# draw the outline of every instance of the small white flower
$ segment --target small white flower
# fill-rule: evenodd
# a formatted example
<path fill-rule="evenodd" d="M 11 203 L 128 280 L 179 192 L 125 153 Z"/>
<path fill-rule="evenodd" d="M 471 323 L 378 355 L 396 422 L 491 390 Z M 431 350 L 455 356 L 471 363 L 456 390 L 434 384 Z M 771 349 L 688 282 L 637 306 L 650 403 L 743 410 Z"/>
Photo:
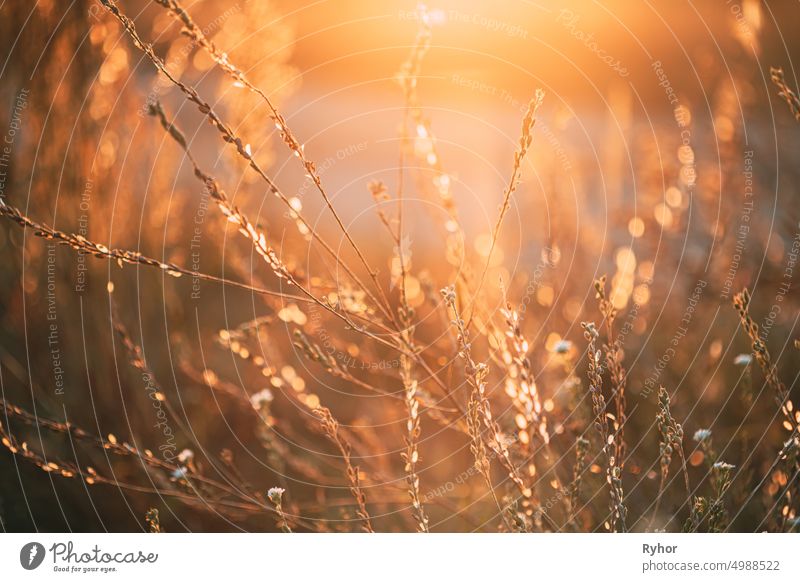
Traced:
<path fill-rule="evenodd" d="M 178 454 L 177 458 L 180 463 L 186 463 L 192 460 L 194 456 L 194 452 L 190 449 L 184 449 Z"/>
<path fill-rule="evenodd" d="M 171 473 L 171 476 L 176 479 L 180 479 L 185 478 L 188 474 L 189 470 L 185 467 L 181 466 Z"/>
<path fill-rule="evenodd" d="M 255 410 L 259 410 L 263 404 L 267 404 L 271 402 L 274 398 L 272 391 L 268 388 L 264 388 L 264 389 L 254 394 L 250 397 L 251 404 Z"/>
<path fill-rule="evenodd" d="M 722 470 L 729 471 L 735 468 L 735 465 L 730 464 L 723 461 L 718 461 L 713 464 L 713 468 L 716 470 Z"/>
<path fill-rule="evenodd" d="M 553 351 L 558 354 L 565 354 L 569 352 L 572 347 L 572 343 L 568 340 L 560 340 L 553 346 Z"/>
<path fill-rule="evenodd" d="M 282 502 L 282 496 L 286 489 L 279 487 L 273 487 L 268 490 L 267 494 L 269 499 L 273 504 L 278 505 Z"/>
<path fill-rule="evenodd" d="M 708 440 L 712 435 L 711 430 L 707 429 L 698 429 L 693 436 L 693 440 L 699 443 Z"/>
<path fill-rule="evenodd" d="M 734 365 L 745 366 L 749 365 L 752 361 L 752 355 L 743 353 L 736 356 L 733 362 Z"/>

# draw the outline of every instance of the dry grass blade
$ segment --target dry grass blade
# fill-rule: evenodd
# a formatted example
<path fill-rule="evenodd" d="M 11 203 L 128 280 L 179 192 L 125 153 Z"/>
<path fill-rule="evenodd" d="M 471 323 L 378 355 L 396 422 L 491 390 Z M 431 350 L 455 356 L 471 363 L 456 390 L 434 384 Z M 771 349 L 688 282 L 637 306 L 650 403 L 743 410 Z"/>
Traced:
<path fill-rule="evenodd" d="M 154 267 L 173 277 L 186 276 L 202 280 L 240 288 L 256 294 L 280 297 L 296 301 L 311 301 L 307 298 L 289 295 L 279 292 L 256 287 L 243 283 L 187 269 L 172 263 L 166 263 L 144 255 L 137 251 L 109 248 L 100 243 L 94 242 L 82 236 L 57 230 L 45 224 L 36 222 L 28 217 L 15 207 L 8 204 L 0 198 L 0 215 L 9 219 L 23 228 L 29 229 L 38 237 L 55 242 L 96 258 L 106 259 L 114 261 L 121 267 L 126 263 Z"/>
<path fill-rule="evenodd" d="M 195 175 L 204 185 L 205 190 L 214 201 L 227 220 L 235 225 L 242 236 L 250 241 L 257 254 L 262 258 L 276 276 L 301 291 L 307 300 L 316 304 L 341 319 L 350 327 L 363 333 L 368 333 L 365 326 L 357 324 L 350 319 L 346 309 L 339 309 L 331 303 L 316 296 L 301 283 L 298 278 L 281 260 L 277 253 L 268 243 L 265 233 L 249 220 L 245 214 L 236 206 L 232 204 L 216 179 L 201 169 L 192 155 L 184 136 L 178 127 L 168 120 L 160 103 L 156 102 L 149 105 L 149 113 L 158 118 L 163 128 L 181 147 L 191 164 Z"/>
<path fill-rule="evenodd" d="M 791 433 L 784 443 L 784 449 L 790 444 L 795 445 L 800 438 L 800 411 L 796 410 L 788 389 L 779 377 L 777 369 L 765 342 L 760 333 L 758 324 L 752 319 L 750 312 L 751 294 L 746 287 L 732 299 L 739 316 L 742 326 L 750 340 L 753 353 L 765 377 L 767 383 L 773 391 L 775 400 L 784 418 L 783 428 Z M 781 512 L 781 522 L 785 521 L 785 517 L 796 512 L 791 506 L 800 502 L 800 481 L 796 478 L 800 473 L 800 457 L 796 446 L 790 446 L 791 454 L 780 455 L 785 461 L 791 473 L 795 477 L 787 488 L 786 500 Z"/>
<path fill-rule="evenodd" d="M 4 423 L 0 421 L 0 442 L 13 454 L 18 455 L 47 473 L 56 474 L 66 478 L 82 478 L 88 485 L 105 484 L 136 492 L 155 493 L 168 497 L 172 497 L 206 510 L 234 510 L 252 512 L 263 512 L 265 507 L 224 484 L 199 474 L 191 475 L 196 486 L 177 489 L 140 485 L 105 476 L 91 466 L 82 467 L 76 462 L 54 461 L 37 452 L 26 442 L 18 442 Z M 179 466 L 156 457 L 148 450 L 141 451 L 127 442 L 120 442 L 112 433 L 105 439 L 94 435 L 69 422 L 60 422 L 29 413 L 23 409 L 0 399 L 0 411 L 6 421 L 12 419 L 81 441 L 119 456 L 136 458 L 142 465 L 155 469 L 166 475 L 178 474 Z M 201 495 L 198 487 L 203 487 Z"/>
<path fill-rule="evenodd" d="M 467 326 L 471 324 L 474 307 L 484 283 L 498 239 L 504 218 L 510 206 L 511 198 L 519 183 L 522 166 L 533 139 L 533 129 L 536 120 L 535 116 L 544 99 L 544 93 L 541 89 L 537 89 L 534 98 L 529 102 L 527 110 L 522 122 L 522 128 L 518 148 L 514 155 L 514 162 L 511 175 L 505 190 L 498 217 L 492 232 L 491 242 L 484 266 L 471 302 L 471 308 Z"/>
<path fill-rule="evenodd" d="M 778 68 L 770 67 L 770 74 L 773 84 L 779 89 L 779 94 L 784 100 L 797 121 L 800 121 L 800 99 L 797 95 L 788 85 L 785 80 L 782 68 Z"/>
<path fill-rule="evenodd" d="M 573 469 L 573 475 L 569 490 L 569 504 L 571 511 L 569 517 L 569 523 L 571 524 L 577 516 L 574 510 L 579 507 L 579 503 L 581 498 L 581 488 L 584 474 L 586 470 L 586 457 L 589 447 L 589 440 L 583 437 L 577 437 L 575 447 L 575 463 Z"/>
<path fill-rule="evenodd" d="M 226 54 L 218 49 L 177 0 L 157 0 L 158 3 L 168 9 L 184 26 L 183 32 L 208 53 L 215 62 L 236 81 L 260 97 L 268 106 L 270 115 L 284 142 L 289 149 L 301 162 L 307 174 L 311 179 L 341 231 L 369 274 L 381 298 L 383 307 L 391 314 L 389 303 L 377 278 L 377 273 L 369 264 L 361 249 L 355 242 L 332 203 L 331 199 L 325 190 L 315 164 L 306 157 L 304 147 L 294 135 L 285 120 L 269 97 L 260 89 L 251 83 L 243 72 L 232 63 Z"/>
<path fill-rule="evenodd" d="M 245 160 L 248 164 L 267 185 L 271 193 L 278 197 L 291 213 L 300 220 L 314 240 L 320 243 L 326 251 L 337 263 L 371 298 L 388 319 L 394 319 L 391 311 L 387 306 L 376 299 L 370 290 L 366 288 L 349 266 L 341 259 L 339 255 L 296 210 L 291 201 L 261 167 L 251 154 L 250 149 L 238 135 L 222 120 L 209 103 L 203 100 L 196 89 L 182 82 L 173 75 L 163 61 L 154 51 L 151 45 L 143 40 L 137 31 L 133 21 L 120 11 L 114 0 L 100 0 L 104 6 L 123 26 L 137 48 L 141 50 L 154 66 L 193 103 L 219 133 L 225 142 L 233 145 L 237 154 Z"/>
<path fill-rule="evenodd" d="M 351 446 L 340 434 L 338 421 L 333 417 L 329 409 L 321 407 L 312 411 L 319 421 L 325 435 L 338 449 L 345 464 L 346 475 L 350 484 L 350 491 L 358 506 L 357 514 L 363 522 L 363 530 L 369 533 L 374 533 L 370 517 L 366 505 L 366 497 L 361 487 L 361 479 L 358 467 L 353 465 L 351 461 Z"/>
<path fill-rule="evenodd" d="M 796 434 L 800 432 L 799 427 L 798 415 L 794 413 L 794 407 L 792 402 L 789 398 L 789 392 L 786 386 L 780 379 L 775 365 L 764 341 L 761 337 L 758 324 L 752 318 L 749 311 L 751 296 L 748 289 L 744 289 L 734 296 L 733 302 L 739 316 L 743 328 L 750 339 L 752 349 L 769 386 L 773 389 L 775 401 L 779 406 L 785 419 L 784 425 L 786 429 Z"/>
<path fill-rule="evenodd" d="M 407 421 L 406 450 L 401 453 L 405 466 L 407 486 L 413 509 L 413 513 L 420 532 L 429 532 L 428 518 L 423 507 L 420 490 L 420 480 L 417 471 L 417 464 L 419 460 L 418 443 L 421 431 L 419 408 L 419 403 L 417 399 L 417 393 L 418 383 L 413 377 L 410 358 L 403 356 L 401 364 L 401 375 L 403 380 L 408 417 Z"/>
<path fill-rule="evenodd" d="M 656 419 L 660 437 L 659 450 L 660 477 L 659 486 L 652 518 L 650 524 L 651 529 L 657 518 L 668 476 L 673 452 L 677 451 L 681 461 L 687 494 L 691 497 L 691 491 L 682 444 L 683 436 L 683 427 L 673 418 L 670 406 L 670 397 L 663 385 L 659 390 L 658 396 L 659 404 L 659 411 Z"/>
<path fill-rule="evenodd" d="M 615 456 L 621 469 L 624 469 L 627 450 L 624 433 L 627 422 L 626 399 L 626 389 L 627 373 L 622 363 L 623 357 L 621 344 L 614 337 L 614 324 L 617 317 L 617 311 L 613 304 L 606 295 L 606 276 L 605 275 L 593 282 L 600 310 L 603 316 L 606 332 L 606 340 L 603 345 L 606 363 L 609 372 L 615 405 Z"/>

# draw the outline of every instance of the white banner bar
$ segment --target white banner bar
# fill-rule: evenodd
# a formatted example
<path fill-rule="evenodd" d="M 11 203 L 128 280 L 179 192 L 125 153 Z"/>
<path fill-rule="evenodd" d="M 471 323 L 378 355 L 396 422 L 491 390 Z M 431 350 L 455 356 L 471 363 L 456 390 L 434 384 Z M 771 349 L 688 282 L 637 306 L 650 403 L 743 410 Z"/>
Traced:
<path fill-rule="evenodd" d="M 800 573 L 800 536 L 793 534 L 550 534 L 376 534 L 0 534 L 0 580 L 41 580 L 90 579 L 115 581 L 176 580 L 202 575 L 198 580 L 309 580 L 340 581 L 373 580 L 407 582 L 415 580 L 578 580 L 580 576 L 590 580 L 797 580 Z"/>

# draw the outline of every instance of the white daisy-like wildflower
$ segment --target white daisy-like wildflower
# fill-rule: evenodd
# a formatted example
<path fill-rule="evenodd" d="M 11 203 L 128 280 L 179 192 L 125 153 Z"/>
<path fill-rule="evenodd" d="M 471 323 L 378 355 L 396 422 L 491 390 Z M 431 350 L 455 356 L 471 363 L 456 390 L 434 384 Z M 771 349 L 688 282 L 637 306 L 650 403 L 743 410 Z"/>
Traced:
<path fill-rule="evenodd" d="M 250 397 L 251 404 L 255 410 L 259 410 L 263 404 L 267 404 L 271 402 L 274 398 L 272 391 L 268 388 L 264 388 L 264 389 L 254 394 Z"/>
<path fill-rule="evenodd" d="M 718 461 L 713 464 L 713 468 L 717 470 L 722 470 L 729 471 L 735 468 L 735 465 L 733 465 L 723 461 Z"/>
<path fill-rule="evenodd" d="M 733 361 L 734 365 L 745 366 L 749 365 L 752 361 L 753 358 L 751 354 L 742 353 L 742 354 L 737 355 Z"/>
<path fill-rule="evenodd" d="M 267 494 L 269 499 L 273 504 L 278 505 L 282 502 L 282 496 L 286 489 L 279 487 L 273 487 L 268 490 Z"/>
<path fill-rule="evenodd" d="M 183 464 L 187 463 L 194 458 L 194 452 L 190 449 L 187 448 L 182 450 L 177 457 L 178 461 Z"/>
<path fill-rule="evenodd" d="M 708 429 L 698 429 L 693 436 L 693 440 L 699 443 L 708 440 L 712 435 L 712 431 Z"/>

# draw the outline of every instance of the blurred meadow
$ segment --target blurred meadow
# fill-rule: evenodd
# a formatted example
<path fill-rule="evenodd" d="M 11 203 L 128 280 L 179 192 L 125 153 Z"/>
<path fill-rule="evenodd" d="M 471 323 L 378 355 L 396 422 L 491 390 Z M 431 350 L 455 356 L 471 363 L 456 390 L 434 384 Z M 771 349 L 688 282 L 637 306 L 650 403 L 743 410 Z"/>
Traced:
<path fill-rule="evenodd" d="M 545 2 L 442 1 L 426 5 L 381 1 L 41 0 L 0 4 L 0 392 L 0 521 L 3 531 L 526 531 L 798 531 L 800 515 L 798 268 L 800 249 L 800 109 L 796 70 L 798 5 L 790 1 L 659 2 L 634 6 L 620 0 Z"/>

